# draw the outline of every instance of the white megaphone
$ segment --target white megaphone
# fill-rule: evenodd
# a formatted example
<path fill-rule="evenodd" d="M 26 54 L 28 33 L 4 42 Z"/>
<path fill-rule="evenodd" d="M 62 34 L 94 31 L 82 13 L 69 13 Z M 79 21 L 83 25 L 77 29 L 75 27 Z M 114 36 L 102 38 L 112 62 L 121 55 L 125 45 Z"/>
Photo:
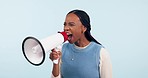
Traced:
<path fill-rule="evenodd" d="M 22 50 L 24 55 L 27 60 L 27 61 L 36 66 L 38 66 L 42 64 L 44 62 L 45 58 L 45 52 L 47 52 L 58 46 L 63 43 L 67 40 L 68 40 L 68 37 L 66 33 L 64 32 L 59 32 L 59 33 L 52 35 L 46 38 L 39 41 L 39 40 L 34 37 L 26 37 L 23 41 L 22 46 Z"/>

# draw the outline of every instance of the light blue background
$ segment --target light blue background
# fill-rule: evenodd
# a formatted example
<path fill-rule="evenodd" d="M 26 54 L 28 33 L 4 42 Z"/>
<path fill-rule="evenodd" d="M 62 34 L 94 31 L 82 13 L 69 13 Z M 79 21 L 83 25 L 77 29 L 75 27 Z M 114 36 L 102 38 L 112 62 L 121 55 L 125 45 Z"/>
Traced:
<path fill-rule="evenodd" d="M 54 34 L 58 31 L 63 31 L 63 24 L 66 14 L 70 11 L 74 9 L 82 9 L 86 11 L 90 15 L 92 28 L 91 34 L 98 40 L 106 47 L 110 54 L 112 62 L 113 68 L 113 78 L 148 78 L 148 34 L 148 0 L 121 0 L 123 1 L 115 0 L 87 0 L 1 0 L 0 3 L 0 78 L 50 78 L 51 71 L 52 67 L 52 63 L 48 58 L 50 53 L 47 53 L 45 61 L 41 66 L 36 67 L 27 62 L 22 53 L 21 46 L 23 39 L 28 36 L 34 36 L 40 39 L 44 38 L 52 34 Z"/>

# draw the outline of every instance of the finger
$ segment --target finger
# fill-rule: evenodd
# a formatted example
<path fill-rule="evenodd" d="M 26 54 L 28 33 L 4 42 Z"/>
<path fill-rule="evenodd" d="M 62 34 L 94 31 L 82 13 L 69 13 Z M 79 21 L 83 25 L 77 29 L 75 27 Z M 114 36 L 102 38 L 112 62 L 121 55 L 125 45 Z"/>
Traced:
<path fill-rule="evenodd" d="M 53 59 L 52 54 L 51 52 L 49 57 L 52 61 Z"/>
<path fill-rule="evenodd" d="M 50 55 L 50 59 L 52 59 L 57 55 L 59 54 L 56 52 L 51 52 Z"/>
<path fill-rule="evenodd" d="M 53 52 L 56 52 L 56 50 L 54 49 L 50 50 Z"/>
<path fill-rule="evenodd" d="M 60 57 L 62 53 L 59 51 L 57 53 Z"/>
<path fill-rule="evenodd" d="M 52 60 L 59 58 L 59 56 L 58 52 L 52 52 L 51 55 Z"/>

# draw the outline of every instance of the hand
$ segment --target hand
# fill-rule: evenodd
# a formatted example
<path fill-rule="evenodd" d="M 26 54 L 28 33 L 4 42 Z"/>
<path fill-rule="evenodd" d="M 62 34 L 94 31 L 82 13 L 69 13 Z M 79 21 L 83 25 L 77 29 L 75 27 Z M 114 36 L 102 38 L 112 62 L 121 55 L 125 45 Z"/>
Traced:
<path fill-rule="evenodd" d="M 50 59 L 56 64 L 59 64 L 59 62 L 61 58 L 62 53 L 61 52 L 56 50 L 57 49 L 53 49 L 51 50 L 52 52 L 50 54 Z M 57 63 L 56 63 L 53 61 L 57 60 Z"/>

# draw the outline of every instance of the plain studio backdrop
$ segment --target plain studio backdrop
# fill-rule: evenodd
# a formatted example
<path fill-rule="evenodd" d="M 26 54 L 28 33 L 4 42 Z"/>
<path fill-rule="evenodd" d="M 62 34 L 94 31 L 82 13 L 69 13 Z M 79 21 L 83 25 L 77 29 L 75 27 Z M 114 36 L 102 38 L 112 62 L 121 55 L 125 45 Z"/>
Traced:
<path fill-rule="evenodd" d="M 49 53 L 46 54 L 46 58 L 44 63 L 40 66 L 33 66 L 27 61 L 23 55 L 22 50 L 22 42 L 25 37 L 29 36 L 33 36 L 41 39 L 56 33 L 63 30 L 63 23 L 65 19 L 66 14 L 70 11 L 74 9 L 81 9 L 86 11 L 89 15 L 91 19 L 92 30 L 91 32 L 93 36 L 105 46 L 108 51 L 109 51 L 113 67 L 113 78 L 148 78 L 148 39 L 148 0 L 104 0 L 75 0 L 1 0 L 0 3 L 0 78 L 50 78 L 51 73 L 52 69 L 52 63 L 49 59 Z"/>

